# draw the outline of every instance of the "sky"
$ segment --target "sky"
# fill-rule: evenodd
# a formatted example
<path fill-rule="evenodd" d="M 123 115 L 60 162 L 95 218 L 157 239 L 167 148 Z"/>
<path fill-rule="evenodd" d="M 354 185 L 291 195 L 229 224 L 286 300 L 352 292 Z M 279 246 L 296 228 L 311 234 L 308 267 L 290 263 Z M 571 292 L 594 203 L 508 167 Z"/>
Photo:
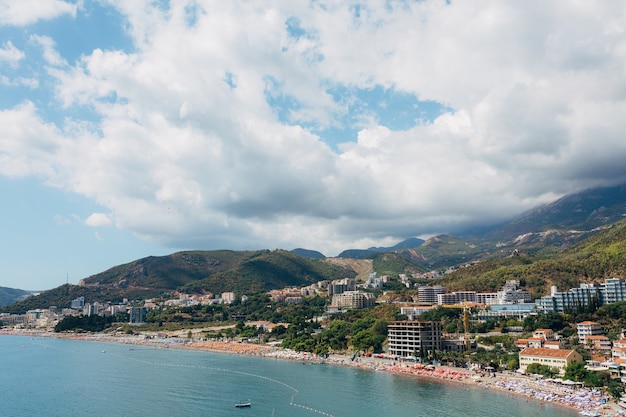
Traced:
<path fill-rule="evenodd" d="M 389 246 L 407 238 L 457 232 L 472 226 L 498 223 L 577 190 L 626 182 L 626 2 L 458 0 L 287 1 L 193 0 L 0 0 L 0 286 L 33 290 L 50 289 L 146 256 L 161 256 L 182 250 L 308 248 L 334 257 L 344 249 Z"/>

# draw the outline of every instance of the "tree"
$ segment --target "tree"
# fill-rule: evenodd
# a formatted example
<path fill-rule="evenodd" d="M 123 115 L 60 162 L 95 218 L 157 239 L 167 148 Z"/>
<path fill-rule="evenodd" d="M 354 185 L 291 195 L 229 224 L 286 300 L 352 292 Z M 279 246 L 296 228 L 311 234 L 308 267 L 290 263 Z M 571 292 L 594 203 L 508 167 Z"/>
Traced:
<path fill-rule="evenodd" d="M 585 362 L 576 361 L 569 364 L 566 369 L 565 373 L 564 378 L 574 381 L 578 381 L 583 382 L 587 376 L 589 372 L 585 367 Z"/>
<path fill-rule="evenodd" d="M 558 374 L 558 370 L 547 365 L 536 363 L 532 363 L 527 366 L 526 371 L 527 373 L 534 374 L 542 375 L 550 378 Z"/>
<path fill-rule="evenodd" d="M 550 329 L 558 331 L 564 328 L 566 324 L 564 316 L 558 313 L 554 312 L 549 312 L 547 313 L 540 313 L 536 315 L 530 315 L 525 318 L 523 322 L 523 326 L 525 331 L 533 331 L 539 328 Z"/>
<path fill-rule="evenodd" d="M 619 382 L 615 380 L 611 379 L 609 379 L 607 387 L 607 390 L 612 397 L 616 399 L 622 398 L 621 397 L 624 392 L 624 388 L 623 385 Z"/>

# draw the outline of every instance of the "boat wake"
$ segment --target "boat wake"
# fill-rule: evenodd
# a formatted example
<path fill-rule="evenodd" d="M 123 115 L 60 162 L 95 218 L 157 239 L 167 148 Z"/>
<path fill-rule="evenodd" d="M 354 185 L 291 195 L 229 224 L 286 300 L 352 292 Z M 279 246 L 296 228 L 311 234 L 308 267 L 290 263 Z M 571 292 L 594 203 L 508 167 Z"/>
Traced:
<path fill-rule="evenodd" d="M 120 354 L 118 355 L 127 359 L 146 364 L 158 366 L 183 367 L 190 367 L 217 371 L 251 377 L 271 382 L 282 386 L 294 392 L 293 393 L 290 398 L 289 406 L 295 407 L 306 410 L 310 412 L 330 417 L 335 417 L 334 415 L 319 409 L 314 408 L 307 405 L 296 403 L 295 398 L 301 393 L 298 389 L 282 381 L 262 375 L 240 371 L 230 369 L 214 367 L 203 365 L 186 365 L 174 364 L 163 362 L 157 362 L 149 361 L 138 358 Z M 245 406 L 239 404 L 235 404 L 237 408 L 242 408 Z M 251 405 L 249 401 L 244 405 L 248 408 Z"/>

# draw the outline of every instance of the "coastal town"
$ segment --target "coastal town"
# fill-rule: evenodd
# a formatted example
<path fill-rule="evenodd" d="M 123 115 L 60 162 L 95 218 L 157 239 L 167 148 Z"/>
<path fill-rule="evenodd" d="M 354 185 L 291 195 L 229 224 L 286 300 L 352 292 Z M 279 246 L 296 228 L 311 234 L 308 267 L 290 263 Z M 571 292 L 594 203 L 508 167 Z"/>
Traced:
<path fill-rule="evenodd" d="M 270 303 L 284 307 L 301 305 L 314 297 L 327 299 L 321 314 L 309 320 L 316 323 L 310 337 L 321 334 L 343 315 L 390 305 L 401 319 L 386 322 L 385 340 L 379 345 L 361 349 L 355 342 L 343 349 L 304 349 L 281 338 L 294 323 L 251 319 L 245 314 L 233 314 L 222 322 L 210 325 L 155 329 L 149 325 L 158 312 L 184 311 L 196 308 L 210 309 L 243 306 L 252 302 L 252 296 L 230 292 L 218 294 L 177 294 L 176 298 L 135 301 L 124 300 L 117 304 L 78 297 L 67 307 L 31 310 L 23 314 L 0 314 L 1 334 L 27 334 L 50 337 L 62 337 L 216 351 L 359 367 L 462 383 L 505 391 L 578 409 L 592 415 L 626 414 L 620 397 L 626 377 L 626 331 L 616 332 L 595 321 L 585 320 L 572 324 L 569 332 L 539 327 L 529 329 L 527 325 L 535 317 L 576 315 L 572 312 L 626 304 L 626 282 L 618 278 L 606 279 L 603 283 L 587 284 L 561 292 L 552 287 L 550 294 L 531 301 L 530 293 L 521 288 L 518 281 L 508 281 L 498 292 L 486 293 L 470 291 L 447 292 L 441 285 L 417 286 L 414 301 L 394 301 L 389 292 L 379 291 L 389 278 L 373 273 L 360 283 L 350 278 L 321 282 L 305 287 L 269 291 L 265 295 Z M 78 329 L 59 332 L 59 324 L 72 317 L 123 317 L 127 322 L 113 330 L 91 333 Z M 612 389 L 603 384 L 591 386 L 583 380 L 570 379 L 575 364 L 583 364 L 585 374 L 604 375 Z M 441 311 L 458 312 L 463 327 L 454 331 L 442 320 L 425 319 Z M 505 352 L 514 360 L 484 360 L 478 359 L 482 352 Z M 477 333 L 476 326 L 487 323 L 500 323 L 499 328 Z M 237 333 L 236 328 L 256 329 L 250 334 Z M 409 280 L 400 276 L 401 283 L 408 284 Z"/>

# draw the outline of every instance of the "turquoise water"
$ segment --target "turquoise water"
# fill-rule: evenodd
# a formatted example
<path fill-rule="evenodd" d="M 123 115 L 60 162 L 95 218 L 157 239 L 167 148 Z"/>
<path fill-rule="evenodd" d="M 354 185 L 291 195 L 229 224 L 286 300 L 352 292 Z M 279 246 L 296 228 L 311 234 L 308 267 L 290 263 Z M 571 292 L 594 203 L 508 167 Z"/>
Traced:
<path fill-rule="evenodd" d="M 341 367 L 203 352 L 153 348 L 111 344 L 56 339 L 0 336 L 0 415 L 13 417 L 32 416 L 197 416 L 241 417 L 322 416 L 348 417 L 389 416 L 397 417 L 436 416 L 499 416 L 515 417 L 576 416 L 575 412 L 498 392 L 449 384 L 443 384 L 380 372 Z M 234 403 L 250 399 L 253 407 L 236 409 Z"/>

